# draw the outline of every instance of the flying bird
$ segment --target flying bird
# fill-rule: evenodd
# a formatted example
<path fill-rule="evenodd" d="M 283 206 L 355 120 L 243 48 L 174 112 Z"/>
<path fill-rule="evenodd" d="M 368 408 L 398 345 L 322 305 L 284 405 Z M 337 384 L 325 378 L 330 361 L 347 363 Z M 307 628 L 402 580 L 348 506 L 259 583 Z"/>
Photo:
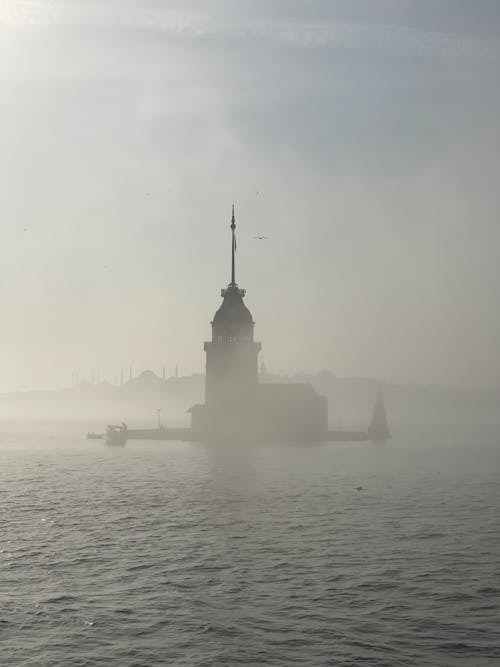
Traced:
<path fill-rule="evenodd" d="M 260 240 L 266 240 L 270 237 L 264 236 L 254 236 L 253 239 Z"/>

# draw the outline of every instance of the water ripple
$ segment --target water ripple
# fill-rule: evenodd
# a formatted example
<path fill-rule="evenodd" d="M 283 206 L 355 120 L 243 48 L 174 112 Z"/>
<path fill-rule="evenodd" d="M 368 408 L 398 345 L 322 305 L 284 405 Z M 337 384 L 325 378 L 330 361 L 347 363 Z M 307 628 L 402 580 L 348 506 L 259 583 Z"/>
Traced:
<path fill-rule="evenodd" d="M 14 437 L 1 441 L 0 628 L 3 666 L 88 667 L 271 665 L 351 665 L 423 667 L 427 665 L 485 666 L 500 662 L 500 569 L 497 564 L 500 533 L 498 525 L 500 449 L 481 444 L 392 441 L 388 447 L 329 445 L 321 447 L 236 447 L 134 442 L 119 450 L 71 438 L 22 437 L 22 448 Z M 442 474 L 437 477 L 432 458 L 437 457 Z"/>

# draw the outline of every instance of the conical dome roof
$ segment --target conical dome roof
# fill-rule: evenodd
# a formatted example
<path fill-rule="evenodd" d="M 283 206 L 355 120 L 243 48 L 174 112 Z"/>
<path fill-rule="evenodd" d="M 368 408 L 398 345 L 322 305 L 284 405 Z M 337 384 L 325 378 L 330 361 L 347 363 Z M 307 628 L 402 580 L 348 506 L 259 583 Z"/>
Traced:
<path fill-rule="evenodd" d="M 213 325 L 238 324 L 253 324 L 252 314 L 243 302 L 243 297 L 244 291 L 239 289 L 236 285 L 230 285 L 227 289 L 223 291 L 223 302 L 215 314 L 213 321 Z"/>

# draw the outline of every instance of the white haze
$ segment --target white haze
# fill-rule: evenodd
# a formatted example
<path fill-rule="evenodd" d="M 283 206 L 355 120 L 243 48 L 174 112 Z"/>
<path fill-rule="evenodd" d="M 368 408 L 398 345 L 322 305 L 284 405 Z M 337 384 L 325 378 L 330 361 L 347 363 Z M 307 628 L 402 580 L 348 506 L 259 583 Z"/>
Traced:
<path fill-rule="evenodd" d="M 308 2 L 116 2 L 3 0 L 0 6 L 0 297 L 3 311 L 0 333 L 0 391 L 68 386 L 73 370 L 88 378 L 93 367 L 111 382 L 130 366 L 172 374 L 177 362 L 182 374 L 204 371 L 203 340 L 207 338 L 221 288 L 229 281 L 229 211 L 235 202 L 238 228 L 237 277 L 256 321 L 256 338 L 264 343 L 261 358 L 272 372 L 329 369 L 341 376 L 371 376 L 395 382 L 465 386 L 500 385 L 499 232 L 500 5 L 495 2 L 350 1 Z"/>

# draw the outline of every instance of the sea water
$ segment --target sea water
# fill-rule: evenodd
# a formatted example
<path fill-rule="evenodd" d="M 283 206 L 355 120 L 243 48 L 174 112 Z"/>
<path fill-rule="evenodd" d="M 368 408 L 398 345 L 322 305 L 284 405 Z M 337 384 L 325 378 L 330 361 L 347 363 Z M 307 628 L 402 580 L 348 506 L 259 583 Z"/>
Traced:
<path fill-rule="evenodd" d="M 275 665 L 472 666 L 500 664 L 500 437 L 498 433 L 457 432 L 396 437 L 384 444 L 227 445 L 131 441 L 121 448 L 84 440 L 79 431 L 1 435 L 0 443 L 0 661 L 3 666 L 66 667 L 104 665 L 108 667 Z"/>

